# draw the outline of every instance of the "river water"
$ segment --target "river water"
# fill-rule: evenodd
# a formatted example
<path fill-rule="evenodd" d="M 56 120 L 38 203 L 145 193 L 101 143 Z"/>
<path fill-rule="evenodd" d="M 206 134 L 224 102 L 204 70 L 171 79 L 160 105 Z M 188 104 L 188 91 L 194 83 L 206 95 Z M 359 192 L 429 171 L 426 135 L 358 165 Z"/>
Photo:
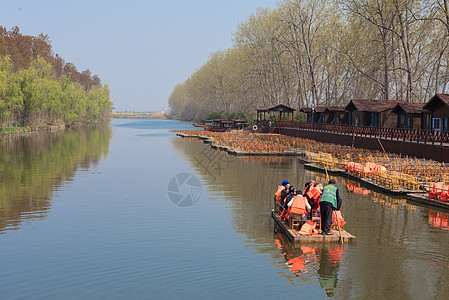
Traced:
<path fill-rule="evenodd" d="M 0 140 L 0 299 L 156 299 L 303 298 L 320 299 L 328 297 L 339 299 L 432 299 L 449 297 L 449 229 L 447 213 L 371 191 L 343 177 L 336 178 L 343 201 L 342 211 L 348 223 L 344 228 L 357 237 L 356 245 L 332 245 L 306 244 L 293 247 L 275 227 L 270 215 L 273 193 L 282 180 L 287 179 L 302 188 L 307 180 L 325 181 L 323 174 L 306 171 L 296 158 L 246 158 L 229 156 L 213 150 L 201 141 L 176 137 L 175 130 L 191 129 L 190 124 L 167 120 L 113 119 L 110 126 L 95 126 L 52 133 L 39 133 Z"/>

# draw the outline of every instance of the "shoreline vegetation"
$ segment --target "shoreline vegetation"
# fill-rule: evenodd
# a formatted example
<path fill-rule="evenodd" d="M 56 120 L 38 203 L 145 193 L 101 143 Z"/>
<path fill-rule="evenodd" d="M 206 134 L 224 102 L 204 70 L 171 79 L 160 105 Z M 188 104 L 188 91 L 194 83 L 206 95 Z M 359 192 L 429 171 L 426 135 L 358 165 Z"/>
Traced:
<path fill-rule="evenodd" d="M 283 104 L 298 110 L 305 107 L 336 106 L 346 105 L 351 99 L 404 100 L 410 103 L 421 102 L 438 93 L 447 93 L 449 86 L 449 10 L 446 1 L 427 1 L 421 0 L 399 1 L 392 0 L 378 1 L 346 0 L 280 0 L 274 9 L 259 9 L 240 24 L 233 34 L 233 44 L 230 48 L 211 53 L 208 60 L 189 75 L 185 80 L 174 87 L 169 98 L 170 111 L 185 120 L 202 120 L 212 111 L 230 113 L 241 111 L 254 112 L 256 108 L 279 104 Z"/>
<path fill-rule="evenodd" d="M 35 133 L 41 131 L 50 131 L 54 132 L 64 130 L 67 128 L 80 127 L 109 122 L 109 118 L 108 120 L 104 119 L 106 120 L 102 120 L 91 122 L 80 123 L 74 124 L 55 124 L 51 125 L 29 126 L 3 127 L 0 127 L 0 138 L 7 137 L 11 137 L 30 134 Z"/>
<path fill-rule="evenodd" d="M 0 25 L 0 122 L 1 132 L 26 132 L 44 127 L 53 128 L 64 126 L 76 126 L 82 124 L 87 124 L 109 119 L 113 104 L 110 100 L 110 92 L 107 84 L 102 84 L 100 78 L 87 70 L 79 72 L 73 63 L 66 62 L 57 54 L 53 53 L 51 44 L 48 36 L 43 34 L 36 37 L 22 34 L 17 26 L 8 30 Z"/>

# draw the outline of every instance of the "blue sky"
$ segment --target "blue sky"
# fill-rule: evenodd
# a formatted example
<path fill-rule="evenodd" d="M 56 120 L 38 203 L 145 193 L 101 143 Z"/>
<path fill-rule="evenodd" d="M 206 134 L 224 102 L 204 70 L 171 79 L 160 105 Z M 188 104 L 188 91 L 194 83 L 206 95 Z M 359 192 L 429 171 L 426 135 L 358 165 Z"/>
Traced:
<path fill-rule="evenodd" d="M 232 34 L 240 22 L 244 21 L 259 7 L 275 8 L 277 0 L 198 0 L 180 1 L 176 0 L 156 1 L 86 1 L 20 0 L 18 1 L 4 1 L 0 14 L 1 25 L 9 29 L 13 26 L 18 26 L 23 34 L 36 35 L 42 32 L 49 35 L 55 53 L 59 54 L 68 62 L 73 62 L 79 70 L 89 69 L 94 74 L 99 75 L 103 82 L 110 84 L 111 98 L 118 110 L 155 111 L 168 108 L 168 98 L 174 86 L 183 81 L 206 61 L 211 52 L 232 47 Z"/>

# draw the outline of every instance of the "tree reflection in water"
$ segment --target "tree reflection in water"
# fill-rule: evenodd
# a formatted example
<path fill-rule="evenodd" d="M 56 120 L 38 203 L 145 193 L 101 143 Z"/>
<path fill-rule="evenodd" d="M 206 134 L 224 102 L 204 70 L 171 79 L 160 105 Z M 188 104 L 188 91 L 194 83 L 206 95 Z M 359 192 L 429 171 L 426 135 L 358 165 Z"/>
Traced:
<path fill-rule="evenodd" d="M 108 154 L 110 141 L 112 137 L 112 129 L 108 126 L 95 125 L 55 132 L 39 132 L 31 135 L 8 138 L 0 140 L 0 234 L 8 229 L 16 229 L 24 219 L 44 218 L 51 205 L 51 199 L 54 191 L 65 182 L 72 181 L 75 174 L 78 169 L 88 170 L 94 165 L 98 164 L 100 160 Z"/>

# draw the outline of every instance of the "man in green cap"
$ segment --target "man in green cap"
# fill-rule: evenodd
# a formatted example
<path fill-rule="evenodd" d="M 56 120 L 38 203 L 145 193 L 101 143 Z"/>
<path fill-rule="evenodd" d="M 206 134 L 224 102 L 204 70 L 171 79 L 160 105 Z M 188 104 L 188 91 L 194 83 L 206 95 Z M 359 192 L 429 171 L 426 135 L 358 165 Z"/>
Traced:
<path fill-rule="evenodd" d="M 321 224 L 322 234 L 325 235 L 333 235 L 330 231 L 330 227 L 332 222 L 332 214 L 334 210 L 340 210 L 342 202 L 341 197 L 340 199 L 338 188 L 335 186 L 336 182 L 334 179 L 330 179 L 329 184 L 324 187 L 322 195 L 320 202 Z"/>

